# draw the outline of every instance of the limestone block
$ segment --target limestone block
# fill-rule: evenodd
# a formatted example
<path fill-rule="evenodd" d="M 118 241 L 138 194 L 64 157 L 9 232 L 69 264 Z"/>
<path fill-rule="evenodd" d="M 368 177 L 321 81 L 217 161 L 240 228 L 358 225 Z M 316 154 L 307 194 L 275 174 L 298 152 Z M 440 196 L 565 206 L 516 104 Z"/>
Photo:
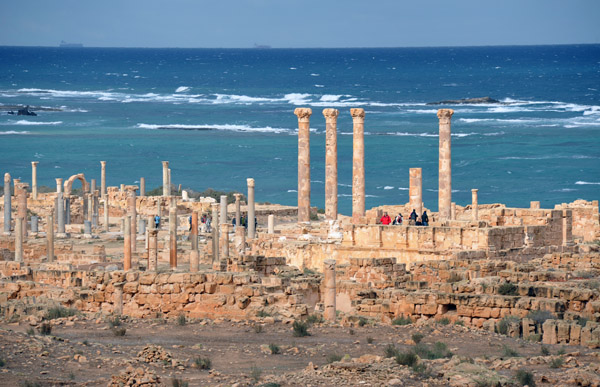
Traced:
<path fill-rule="evenodd" d="M 128 282 L 123 285 L 123 293 L 131 294 L 136 293 L 137 293 L 138 286 L 138 282 L 137 281 L 135 282 Z"/>
<path fill-rule="evenodd" d="M 141 274 L 139 277 L 139 281 L 140 285 L 149 285 L 153 284 L 157 276 L 156 273 L 144 273 L 146 274 Z"/>
<path fill-rule="evenodd" d="M 212 282 L 208 282 L 204 284 L 204 291 L 208 294 L 214 294 L 217 288 L 217 284 Z"/>
<path fill-rule="evenodd" d="M 581 342 L 581 335 L 582 327 L 578 324 L 576 323 L 571 325 L 570 330 L 569 344 L 572 345 L 579 345 Z"/>
<path fill-rule="evenodd" d="M 557 344 L 557 340 L 556 321 L 554 320 L 547 320 L 543 323 L 542 328 L 543 335 L 542 342 L 545 344 Z"/>
<path fill-rule="evenodd" d="M 428 303 L 430 304 L 426 304 L 420 305 L 420 312 L 421 314 L 430 315 L 435 315 L 437 311 L 437 304 L 433 303 Z"/>

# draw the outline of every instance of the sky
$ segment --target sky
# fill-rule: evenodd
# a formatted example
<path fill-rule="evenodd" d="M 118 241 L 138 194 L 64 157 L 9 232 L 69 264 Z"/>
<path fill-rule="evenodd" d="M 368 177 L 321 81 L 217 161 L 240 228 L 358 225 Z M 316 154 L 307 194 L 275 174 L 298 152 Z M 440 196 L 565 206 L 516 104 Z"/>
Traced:
<path fill-rule="evenodd" d="M 600 0 L 506 0 L 496 1 L 474 0 L 337 0 L 105 0 L 99 1 L 77 0 L 30 0 L 16 7 L 7 0 L 0 0 L 5 5 L 0 13 L 0 45 L 35 46 L 57 46 L 61 40 L 83 44 L 89 47 L 142 47 L 239 48 L 252 47 L 256 44 L 269 45 L 275 48 L 324 47 L 396 47 L 514 45 L 600 43 Z"/>

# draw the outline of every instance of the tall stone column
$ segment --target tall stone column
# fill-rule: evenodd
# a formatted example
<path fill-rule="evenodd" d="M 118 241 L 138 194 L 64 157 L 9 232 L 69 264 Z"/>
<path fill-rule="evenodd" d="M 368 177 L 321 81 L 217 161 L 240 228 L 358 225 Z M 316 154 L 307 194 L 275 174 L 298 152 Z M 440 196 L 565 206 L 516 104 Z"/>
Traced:
<path fill-rule="evenodd" d="M 71 224 L 70 209 L 70 197 L 68 196 L 67 195 L 64 199 L 64 203 L 65 219 L 65 223 L 67 224 Z"/>
<path fill-rule="evenodd" d="M 92 224 L 94 209 L 94 198 L 93 193 L 88 193 L 87 199 L 88 201 L 88 203 L 87 208 L 88 206 L 87 220 Z"/>
<path fill-rule="evenodd" d="M 97 188 L 96 179 L 91 179 L 90 186 L 90 193 L 92 193 L 93 194 L 96 190 Z"/>
<path fill-rule="evenodd" d="M 37 166 L 39 162 L 35 161 L 31 161 L 32 171 L 32 196 L 33 200 L 37 200 L 38 198 L 37 183 Z"/>
<path fill-rule="evenodd" d="M 220 198 L 220 224 L 224 224 L 227 223 L 227 196 L 225 195 L 221 195 Z"/>
<path fill-rule="evenodd" d="M 144 197 L 145 195 L 145 179 L 146 178 L 142 177 L 140 179 L 140 192 L 139 196 Z"/>
<path fill-rule="evenodd" d="M 274 216 L 275 215 L 272 214 L 268 215 L 268 234 L 274 234 Z"/>
<path fill-rule="evenodd" d="M 15 261 L 19 262 L 23 262 L 23 231 L 22 233 L 23 225 L 23 218 L 17 216 L 15 224 Z"/>
<path fill-rule="evenodd" d="M 225 259 L 225 260 L 229 258 L 229 230 L 230 224 L 226 223 L 222 223 L 221 225 L 220 223 L 220 245 L 221 259 Z"/>
<path fill-rule="evenodd" d="M 162 161 L 163 169 L 163 196 L 166 197 L 170 196 L 169 177 L 169 162 L 167 161 Z"/>
<path fill-rule="evenodd" d="M 471 208 L 472 214 L 472 221 L 478 221 L 478 189 L 472 189 L 472 210 Z"/>
<path fill-rule="evenodd" d="M 451 192 L 452 188 L 451 183 L 451 118 L 454 112 L 452 109 L 439 109 L 437 113 L 439 120 L 439 177 L 438 200 L 438 205 L 439 217 L 441 221 L 450 220 L 451 216 Z"/>
<path fill-rule="evenodd" d="M 171 170 L 169 167 L 168 172 L 168 186 L 169 192 L 168 190 L 169 195 L 171 195 L 172 189 L 171 174 Z"/>
<path fill-rule="evenodd" d="M 353 175 L 352 198 L 352 224 L 360 224 L 364 220 L 365 214 L 365 180 L 364 159 L 365 155 L 364 150 L 364 121 L 365 113 L 363 108 L 351 108 L 351 114 L 353 121 Z"/>
<path fill-rule="evenodd" d="M 22 236 L 25 237 L 27 236 L 27 223 L 28 219 L 27 212 L 27 197 L 28 193 L 27 192 L 28 184 L 24 183 L 19 183 L 17 189 L 16 189 L 18 209 L 17 212 L 17 217 L 23 219 L 22 226 Z"/>
<path fill-rule="evenodd" d="M 562 209 L 563 231 L 563 246 L 570 247 L 574 245 L 572 230 L 572 225 L 573 221 L 572 214 L 572 209 Z"/>
<path fill-rule="evenodd" d="M 338 210 L 338 179 L 337 156 L 337 118 L 340 112 L 336 109 L 324 109 L 323 114 L 326 120 L 326 143 L 325 190 L 325 214 L 327 220 L 337 220 Z"/>
<path fill-rule="evenodd" d="M 213 258 L 213 262 L 218 261 L 219 257 L 219 224 L 218 220 L 219 214 L 218 207 L 218 203 L 211 203 L 212 215 L 212 221 L 211 225 L 212 229 L 212 236 Z"/>
<path fill-rule="evenodd" d="M 158 253 L 158 230 L 154 228 L 150 228 L 148 235 L 149 242 L 148 243 L 148 254 L 149 258 L 148 265 L 148 271 L 157 271 Z"/>
<path fill-rule="evenodd" d="M 191 249 L 193 250 L 197 250 L 198 248 L 198 213 L 197 211 L 193 211 L 192 215 L 191 230 L 190 236 L 191 242 Z"/>
<path fill-rule="evenodd" d="M 172 207 L 169 211 L 169 224 L 170 246 L 170 265 L 171 269 L 177 269 L 177 209 Z"/>
<path fill-rule="evenodd" d="M 5 173 L 4 178 L 4 234 L 10 234 L 11 228 L 12 217 L 11 206 L 11 176 L 9 173 Z"/>
<path fill-rule="evenodd" d="M 240 225 L 241 215 L 240 201 L 242 195 L 238 193 L 236 193 L 235 195 L 234 193 L 235 199 L 235 222 L 236 228 Z"/>
<path fill-rule="evenodd" d="M 89 210 L 88 205 L 89 199 L 88 201 L 88 196 L 89 196 L 87 192 L 83 192 L 82 195 L 82 209 L 83 221 L 88 220 L 88 212 Z"/>
<path fill-rule="evenodd" d="M 17 197 L 17 192 L 19 183 L 20 185 L 21 179 L 15 178 L 13 180 L 13 187 L 14 185 L 13 194 L 16 200 Z"/>
<path fill-rule="evenodd" d="M 131 225 L 130 229 L 131 235 L 131 244 L 132 242 L 131 250 L 134 254 L 136 252 L 137 228 L 136 222 L 137 218 L 136 203 L 136 193 L 135 189 L 130 189 L 128 193 L 127 200 L 127 208 L 128 206 L 127 213 L 130 218 L 131 216 Z"/>
<path fill-rule="evenodd" d="M 324 304 L 324 318 L 328 321 L 335 322 L 336 316 L 336 280 L 335 271 L 336 261 L 332 259 L 328 259 L 324 261 L 324 278 L 325 287 Z"/>
<path fill-rule="evenodd" d="M 98 227 L 99 213 L 99 191 L 95 190 L 93 194 L 93 209 L 92 220 L 92 224 L 94 227 Z"/>
<path fill-rule="evenodd" d="M 294 113 L 298 118 L 298 123 L 299 127 L 298 132 L 298 222 L 310 222 L 310 117 L 313 111 L 309 108 L 296 108 Z"/>
<path fill-rule="evenodd" d="M 56 182 L 57 188 L 56 192 L 58 193 L 62 193 L 63 191 L 63 179 L 61 178 L 55 178 Z"/>
<path fill-rule="evenodd" d="M 58 237 L 62 237 L 66 236 L 65 233 L 65 218 L 64 203 L 63 194 L 64 193 L 61 192 L 57 193 L 57 199 L 56 203 L 57 207 L 57 229 Z"/>
<path fill-rule="evenodd" d="M 125 271 L 131 270 L 132 259 L 131 254 L 132 253 L 131 246 L 132 246 L 131 239 L 131 222 L 132 220 L 130 216 L 124 216 L 124 228 L 123 232 L 124 240 L 124 262 L 123 266 Z"/>
<path fill-rule="evenodd" d="M 247 195 L 248 201 L 247 205 L 248 213 L 248 218 L 247 222 L 248 226 L 248 239 L 254 239 L 256 231 L 255 228 L 255 200 L 254 196 L 255 192 L 255 182 L 253 178 L 247 178 L 248 193 L 248 197 Z"/>
<path fill-rule="evenodd" d="M 104 207 L 104 229 L 107 233 L 109 230 L 109 207 L 108 196 L 106 195 L 104 199 L 103 205 Z"/>
<path fill-rule="evenodd" d="M 51 214 L 47 216 L 46 234 L 47 244 L 47 262 L 54 262 L 54 216 Z"/>
<path fill-rule="evenodd" d="M 414 209 L 420 216 L 423 212 L 422 193 L 422 168 L 409 168 L 409 205 L 411 210 Z"/>
<path fill-rule="evenodd" d="M 245 236 L 246 238 L 245 228 L 242 226 L 237 226 L 235 231 L 234 242 L 235 249 L 238 254 L 238 255 L 242 255 L 244 253 L 245 247 Z"/>
<path fill-rule="evenodd" d="M 101 197 L 103 198 L 105 197 L 107 192 L 106 187 L 106 161 L 100 161 L 101 165 Z"/>

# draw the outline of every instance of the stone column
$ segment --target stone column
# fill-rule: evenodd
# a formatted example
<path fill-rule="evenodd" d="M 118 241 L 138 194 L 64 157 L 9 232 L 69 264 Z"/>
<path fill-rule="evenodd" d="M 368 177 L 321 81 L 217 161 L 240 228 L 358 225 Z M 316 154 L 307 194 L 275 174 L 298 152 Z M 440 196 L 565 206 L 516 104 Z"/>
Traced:
<path fill-rule="evenodd" d="M 441 221 L 448 220 L 451 218 L 451 199 L 452 195 L 451 176 L 451 118 L 454 112 L 452 109 L 439 109 L 437 113 L 439 120 L 439 177 L 438 200 L 438 207 L 439 217 Z"/>
<path fill-rule="evenodd" d="M 225 195 L 221 195 L 220 198 L 220 224 L 224 224 L 227 223 L 227 196 Z"/>
<path fill-rule="evenodd" d="M 121 193 L 125 192 L 125 184 L 120 184 L 120 186 L 119 190 Z"/>
<path fill-rule="evenodd" d="M 47 262 L 54 262 L 54 216 L 51 214 L 47 216 L 46 234 L 47 244 Z"/>
<path fill-rule="evenodd" d="M 212 236 L 213 258 L 213 262 L 218 261 L 219 257 L 219 224 L 218 219 L 219 215 L 218 208 L 218 203 L 211 203 L 212 215 L 212 221 L 211 225 L 212 229 Z"/>
<path fill-rule="evenodd" d="M 27 236 L 27 224 L 28 218 L 27 213 L 27 197 L 28 193 L 27 192 L 28 184 L 24 183 L 19 183 L 16 190 L 18 207 L 17 212 L 17 217 L 23 219 L 22 226 L 23 227 L 22 232 L 22 236 L 25 237 Z"/>
<path fill-rule="evenodd" d="M 92 236 L 92 229 L 91 222 L 87 220 L 84 220 L 84 237 L 89 238 L 93 237 Z"/>
<path fill-rule="evenodd" d="M 57 188 L 56 192 L 58 193 L 62 193 L 63 191 L 63 179 L 61 178 L 55 178 L 56 182 Z"/>
<path fill-rule="evenodd" d="M 324 304 L 324 318 L 328 321 L 335 322 L 336 318 L 336 278 L 335 271 L 336 261 L 332 259 L 328 259 L 324 261 L 324 281 L 325 285 Z"/>
<path fill-rule="evenodd" d="M 63 194 L 64 193 L 61 192 L 57 193 L 57 199 L 56 203 L 57 207 L 57 229 L 58 237 L 62 237 L 66 236 L 65 233 L 65 218 L 64 203 Z"/>
<path fill-rule="evenodd" d="M 158 257 L 158 230 L 154 228 L 150 228 L 148 235 L 149 242 L 148 243 L 148 254 L 149 258 L 148 265 L 148 271 L 156 271 L 157 267 Z"/>
<path fill-rule="evenodd" d="M 472 189 L 472 204 L 471 208 L 472 214 L 472 221 L 476 222 L 477 220 L 478 222 L 478 189 Z"/>
<path fill-rule="evenodd" d="M 88 209 L 89 211 L 88 204 L 88 193 L 84 192 L 82 194 L 82 209 L 83 221 L 87 220 L 88 218 Z"/>
<path fill-rule="evenodd" d="M 23 218 L 17 216 L 15 226 L 15 261 L 19 262 L 23 262 L 23 231 L 22 233 L 23 227 Z"/>
<path fill-rule="evenodd" d="M 254 239 L 256 230 L 255 229 L 255 202 L 254 198 L 255 186 L 255 182 L 253 178 L 247 178 L 248 193 L 248 197 L 247 195 L 248 201 L 247 205 L 248 213 L 248 239 Z"/>
<path fill-rule="evenodd" d="M 11 176 L 9 173 L 5 173 L 4 178 L 4 234 L 10 234 L 11 228 L 12 217 L 11 208 Z"/>
<path fill-rule="evenodd" d="M 225 260 L 229 258 L 229 230 L 230 224 L 226 223 L 221 223 L 220 226 L 221 235 L 220 236 L 220 245 L 221 259 Z"/>
<path fill-rule="evenodd" d="M 157 214 L 162 220 L 162 202 L 160 197 L 157 197 Z"/>
<path fill-rule="evenodd" d="M 92 193 L 93 194 L 96 190 L 97 186 L 96 181 L 96 179 L 91 179 L 90 184 L 90 193 Z"/>
<path fill-rule="evenodd" d="M 162 161 L 163 169 L 163 196 L 166 197 L 170 196 L 169 177 L 169 162 L 167 161 Z"/>
<path fill-rule="evenodd" d="M 299 127 L 298 132 L 298 222 L 310 222 L 310 117 L 313 111 L 309 108 L 296 108 L 294 113 L 298 118 L 298 123 Z M 250 222 L 247 224 L 250 226 Z"/>
<path fill-rule="evenodd" d="M 168 172 L 168 186 L 169 192 L 168 190 L 169 195 L 171 195 L 172 189 L 171 174 L 171 170 L 169 167 Z"/>
<path fill-rule="evenodd" d="M 365 114 L 363 108 L 352 108 L 351 115 L 353 119 L 353 170 L 352 199 L 352 224 L 358 224 L 364 221 L 365 213 L 365 189 L 364 152 L 364 120 Z"/>
<path fill-rule="evenodd" d="M 456 204 L 457 203 L 453 202 L 451 204 L 451 220 L 456 220 Z"/>
<path fill-rule="evenodd" d="M 191 244 L 191 249 L 193 250 L 197 250 L 198 248 L 198 213 L 197 211 L 193 211 L 192 215 L 191 230 L 190 234 Z"/>
<path fill-rule="evenodd" d="M 530 204 L 530 208 L 533 209 L 538 209 L 542 208 L 540 206 L 540 202 L 538 201 L 531 201 Z"/>
<path fill-rule="evenodd" d="M 199 254 L 198 250 L 191 249 L 190 254 L 190 272 L 194 273 L 198 272 L 199 266 Z"/>
<path fill-rule="evenodd" d="M 103 198 L 105 197 L 107 193 L 106 186 L 106 161 L 100 161 L 101 165 L 101 197 Z"/>
<path fill-rule="evenodd" d="M 36 216 L 31 216 L 30 219 L 31 226 L 31 230 L 32 234 L 36 235 L 38 232 L 38 222 L 39 218 Z"/>
<path fill-rule="evenodd" d="M 337 118 L 340 112 L 336 109 L 324 109 L 323 114 L 326 120 L 326 149 L 325 172 L 325 215 L 327 220 L 337 220 L 338 210 L 338 183 L 337 148 Z"/>
<path fill-rule="evenodd" d="M 245 249 L 245 241 L 246 231 L 244 227 L 242 226 L 237 226 L 235 233 L 234 244 L 235 242 L 235 248 L 238 254 L 238 255 L 242 255 Z"/>
<path fill-rule="evenodd" d="M 234 193 L 235 199 L 235 222 L 236 228 L 240 225 L 241 215 L 240 201 L 241 199 L 242 194 L 236 193 L 235 195 Z"/>
<path fill-rule="evenodd" d="M 417 212 L 420 217 L 423 212 L 422 193 L 422 168 L 409 168 L 409 206 L 412 211 L 413 208 Z"/>
<path fill-rule="evenodd" d="M 137 221 L 136 201 L 136 193 L 135 189 L 130 189 L 128 193 L 127 200 L 127 207 L 128 205 L 127 215 L 131 217 L 131 225 L 130 229 L 131 235 L 131 244 L 132 242 L 131 250 L 134 254 L 136 251 L 137 230 L 136 219 Z"/>
<path fill-rule="evenodd" d="M 114 297 L 113 301 L 114 305 L 114 314 L 120 317 L 123 313 L 123 286 L 125 282 L 114 283 Z"/>
<path fill-rule="evenodd" d="M 142 177 L 140 179 L 140 192 L 139 196 L 143 197 L 144 195 L 145 197 L 145 179 L 146 178 Z"/>
<path fill-rule="evenodd" d="M 38 199 L 37 190 L 37 166 L 39 162 L 35 161 L 31 161 L 32 171 L 32 196 L 33 200 L 37 200 Z"/>
<path fill-rule="evenodd" d="M 172 207 L 169 211 L 169 225 L 170 247 L 170 269 L 177 269 L 177 209 Z"/>
<path fill-rule="evenodd" d="M 65 223 L 67 224 L 71 224 L 70 211 L 70 196 L 69 198 L 68 196 L 64 198 L 64 203 L 65 219 Z"/>
<path fill-rule="evenodd" d="M 146 220 L 141 217 L 140 216 L 138 223 L 138 234 L 141 235 L 145 235 L 146 233 Z"/>
<path fill-rule="evenodd" d="M 13 180 L 13 184 L 14 188 L 13 191 L 13 195 L 15 198 L 16 200 L 17 196 L 17 190 L 19 183 L 20 185 L 21 179 L 16 178 L 14 179 Z"/>
<path fill-rule="evenodd" d="M 94 227 L 98 227 L 99 209 L 99 202 L 98 195 L 99 197 L 99 193 L 96 189 L 93 194 L 93 207 L 92 220 L 92 224 Z"/>
<path fill-rule="evenodd" d="M 109 196 L 105 195 L 103 206 L 104 206 L 104 228 L 107 233 L 109 230 L 109 208 L 108 197 Z"/>
<path fill-rule="evenodd" d="M 88 208 L 87 219 L 90 223 L 91 224 L 92 223 L 94 208 L 94 200 L 93 193 L 88 193 L 87 200 L 88 200 L 88 204 L 87 206 Z"/>
<path fill-rule="evenodd" d="M 563 209 L 562 213 L 563 219 L 563 246 L 568 247 L 573 246 L 574 244 L 572 232 L 572 209 Z"/>
<path fill-rule="evenodd" d="M 275 215 L 272 214 L 268 215 L 268 234 L 274 234 L 274 216 Z"/>
<path fill-rule="evenodd" d="M 124 240 L 124 263 L 123 267 L 126 272 L 131 269 L 132 260 L 131 253 L 132 253 L 131 246 L 132 246 L 131 239 L 131 220 L 132 220 L 130 216 L 124 216 L 124 228 L 123 232 Z"/>

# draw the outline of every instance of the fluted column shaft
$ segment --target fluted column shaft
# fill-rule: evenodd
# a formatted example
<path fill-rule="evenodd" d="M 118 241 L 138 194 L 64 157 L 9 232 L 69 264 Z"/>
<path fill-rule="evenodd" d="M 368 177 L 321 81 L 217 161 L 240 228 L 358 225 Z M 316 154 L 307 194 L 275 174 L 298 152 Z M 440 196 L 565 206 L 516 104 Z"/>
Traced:
<path fill-rule="evenodd" d="M 106 161 L 100 161 L 101 165 L 101 195 L 103 199 L 105 197 L 107 192 L 106 189 Z"/>
<path fill-rule="evenodd" d="M 235 199 L 235 223 L 236 227 L 239 227 L 240 226 L 241 214 L 240 202 L 242 194 L 237 193 L 235 195 L 234 193 Z"/>
<path fill-rule="evenodd" d="M 474 221 L 478 221 L 478 189 L 472 189 L 472 220 Z"/>
<path fill-rule="evenodd" d="M 220 224 L 224 224 L 227 223 L 227 196 L 225 195 L 221 195 L 220 198 Z"/>
<path fill-rule="evenodd" d="M 38 198 L 37 183 L 37 166 L 39 162 L 35 161 L 33 161 L 32 163 L 31 161 L 32 171 L 32 196 L 33 200 L 37 200 Z"/>
<path fill-rule="evenodd" d="M 57 199 L 56 203 L 57 207 L 57 233 L 60 234 L 65 234 L 65 218 L 64 201 L 63 194 L 64 193 L 61 192 L 57 193 Z"/>
<path fill-rule="evenodd" d="M 248 196 L 247 194 L 248 201 L 247 205 L 248 213 L 248 217 L 247 221 L 248 229 L 248 239 L 254 239 L 256 231 L 255 222 L 255 182 L 253 178 L 247 178 Z"/>
<path fill-rule="evenodd" d="M 324 305 L 324 318 L 328 321 L 335 322 L 336 318 L 336 278 L 335 271 L 336 261 L 332 259 L 328 259 L 324 261 L 324 277 L 325 286 Z"/>
<path fill-rule="evenodd" d="M 365 114 L 363 108 L 352 108 L 351 113 L 353 120 L 353 171 L 352 202 L 352 223 L 358 224 L 363 221 L 365 214 L 365 182 L 364 159 L 365 155 L 364 150 L 364 120 Z"/>
<path fill-rule="evenodd" d="M 340 112 L 336 109 L 324 109 L 323 114 L 326 120 L 326 149 L 325 172 L 325 215 L 327 220 L 337 220 L 338 210 L 338 176 L 337 153 L 337 118 Z"/>
<path fill-rule="evenodd" d="M 11 209 L 12 202 L 11 191 L 11 176 L 9 173 L 5 173 L 4 178 L 4 233 L 10 233 L 11 229 L 12 214 Z"/>
<path fill-rule="evenodd" d="M 167 161 L 162 161 L 163 169 L 163 196 L 165 197 L 170 196 L 169 177 L 169 162 Z"/>
<path fill-rule="evenodd" d="M 298 222 L 310 222 L 310 117 L 313 111 L 309 108 L 296 108 L 294 113 L 298 118 L 298 123 L 299 127 L 298 132 Z"/>
<path fill-rule="evenodd" d="M 422 192 L 422 168 L 410 168 L 409 173 L 409 202 L 410 210 L 415 209 L 419 216 L 423 213 Z"/>
<path fill-rule="evenodd" d="M 449 220 L 451 217 L 451 201 L 452 203 L 451 186 L 451 118 L 454 112 L 452 109 L 439 109 L 437 115 L 439 119 L 439 179 L 438 202 L 438 208 L 440 220 Z"/>
<path fill-rule="evenodd" d="M 177 269 L 177 211 L 176 207 L 169 210 L 169 224 L 170 246 L 170 265 L 171 269 Z"/>

